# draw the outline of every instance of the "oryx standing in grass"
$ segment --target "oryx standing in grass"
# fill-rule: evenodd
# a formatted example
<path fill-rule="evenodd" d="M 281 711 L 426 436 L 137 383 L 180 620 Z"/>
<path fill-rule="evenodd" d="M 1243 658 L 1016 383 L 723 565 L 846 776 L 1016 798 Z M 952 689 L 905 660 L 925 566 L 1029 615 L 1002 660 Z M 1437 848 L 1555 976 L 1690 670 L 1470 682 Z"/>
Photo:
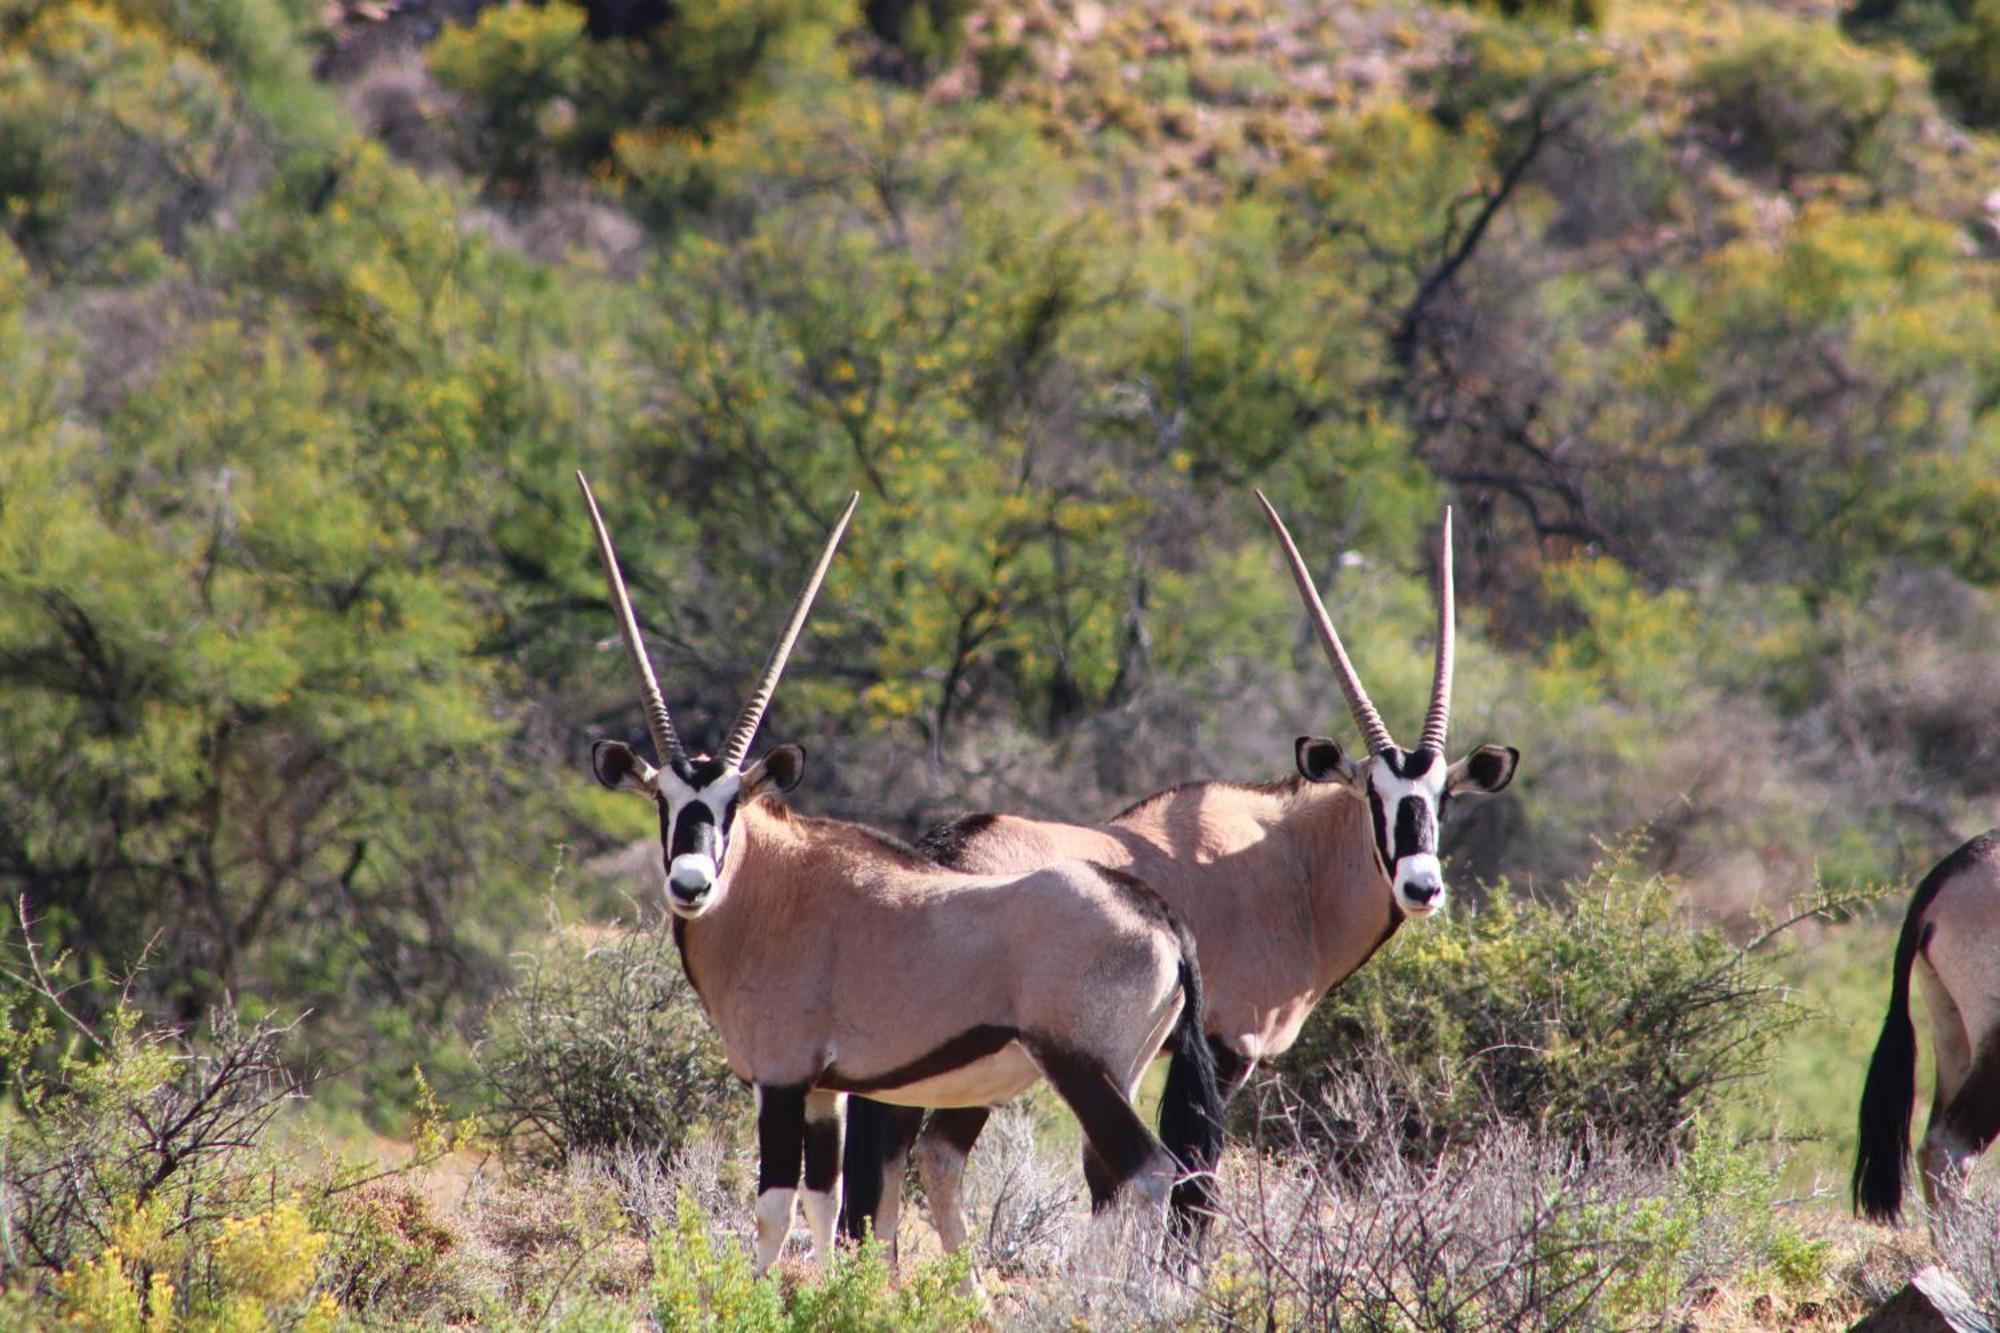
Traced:
<path fill-rule="evenodd" d="M 844 1099 L 850 1091 L 913 1107 L 993 1107 L 1045 1077 L 1072 1111 L 1115 1187 L 1132 1187 L 1142 1200 L 1192 1209 L 1206 1204 L 1205 1176 L 1220 1152 L 1220 1099 L 1203 1030 L 1202 990 L 1191 936 L 1156 894 L 1132 875 L 1072 859 L 1022 872 L 979 875 L 948 870 L 862 825 L 795 815 L 769 798 L 799 783 L 805 752 L 785 744 L 744 768 L 756 730 L 859 496 L 835 526 L 751 697 L 716 759 L 684 751 L 648 661 L 602 516 L 579 473 L 625 645 L 639 680 L 660 768 L 653 768 L 620 741 L 597 742 L 592 767 L 605 786 L 635 790 L 657 806 L 674 934 L 688 978 L 720 1034 L 730 1067 L 756 1091 L 760 1156 L 756 1256 L 759 1273 L 777 1258 L 789 1229 L 803 1165 L 806 1214 L 817 1256 L 828 1254 L 838 1210 Z M 1158 1139 L 1130 1103 L 1138 1078 L 1165 1041 L 1174 1052 Z M 940 1199 L 940 1232 L 954 1249 L 965 1234 L 953 1200 Z M 1179 1170 L 1195 1173 L 1187 1187 L 1172 1188 Z"/>
<path fill-rule="evenodd" d="M 1238 1089 L 1254 1064 L 1289 1049 L 1310 1009 L 1381 947 L 1405 918 L 1429 915 L 1442 905 L 1445 892 L 1438 855 L 1438 823 L 1454 794 L 1500 792 L 1512 779 L 1520 756 L 1513 747 L 1483 746 L 1453 765 L 1444 759 L 1453 663 L 1454 608 L 1449 510 L 1444 524 L 1434 684 L 1418 747 L 1399 749 L 1363 688 L 1304 563 L 1275 509 L 1257 492 L 1368 750 L 1365 759 L 1351 758 L 1332 738 L 1304 736 L 1294 744 L 1298 776 L 1260 785 L 1198 781 L 1148 797 L 1103 824 L 1084 825 L 990 814 L 967 816 L 932 830 L 918 847 L 944 864 L 987 873 L 1018 872 L 1068 856 L 1129 870 L 1151 884 L 1188 923 L 1198 943 L 1208 1000 L 1207 1033 L 1227 1090 Z M 847 1162 L 850 1197 L 844 1221 L 851 1235 L 868 1225 L 893 1240 L 906 1158 L 922 1114 L 856 1099 Z M 966 1156 L 988 1116 L 983 1107 L 933 1114 L 917 1148 L 928 1197 L 954 1198 Z M 1094 1195 L 1110 1184 L 1102 1165 L 1085 1156 Z"/>
<path fill-rule="evenodd" d="M 1927 1203 L 1934 1205 L 1961 1185 L 1973 1159 L 2000 1133 L 2000 829 L 1973 838 L 1943 859 L 1918 883 L 1901 929 L 1893 961 L 1890 1003 L 1865 1081 L 1859 1112 L 1859 1143 L 1852 1185 L 1855 1209 L 1873 1220 L 1893 1223 L 1901 1212 L 1915 1090 L 1916 1040 L 1909 1009 L 1911 974 L 1917 975 L 1930 1016 L 1935 1073 L 1932 1107 L 1921 1151 L 1922 1185 Z"/>

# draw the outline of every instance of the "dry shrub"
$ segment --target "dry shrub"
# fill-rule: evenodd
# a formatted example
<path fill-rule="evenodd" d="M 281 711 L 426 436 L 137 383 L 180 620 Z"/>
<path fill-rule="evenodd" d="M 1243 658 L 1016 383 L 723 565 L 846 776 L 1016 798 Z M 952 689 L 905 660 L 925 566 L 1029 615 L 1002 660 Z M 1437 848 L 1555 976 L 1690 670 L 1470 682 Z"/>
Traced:
<path fill-rule="evenodd" d="M 999 1109 L 989 1121 L 967 1163 L 965 1202 L 970 1219 L 985 1218 L 984 1226 L 972 1232 L 982 1267 L 1003 1275 L 1047 1274 L 1058 1268 L 1074 1245 L 1088 1217 L 1083 1201 L 1078 1153 L 1046 1151 L 1037 1141 L 1035 1118 L 1025 1103 L 1017 1101 Z"/>
<path fill-rule="evenodd" d="M 1487 1120 L 1476 1133 L 1445 1135 L 1453 1147 L 1421 1161 L 1397 1150 L 1409 1111 L 1388 1099 L 1348 1099 L 1344 1135 L 1321 1122 L 1326 1115 L 1267 1079 L 1256 1088 L 1258 1147 L 1228 1157 L 1221 1184 L 1222 1214 L 1198 1322 L 1211 1327 L 1498 1330 L 1677 1326 L 1722 1285 L 1754 1289 L 1785 1310 L 1819 1309 L 1827 1305 L 1826 1247 L 1775 1210 L 1770 1163 L 1705 1134 L 1669 1163 L 1605 1137 L 1581 1143 L 1545 1135 L 1517 1122 Z M 1330 1153 L 1324 1145 L 1343 1136 L 1347 1149 Z"/>
<path fill-rule="evenodd" d="M 1989 1323 L 2000 1327 L 2000 1182 L 1989 1179 L 1934 1216 L 1933 1237 L 1937 1256 L 1946 1270 L 1956 1279 Z"/>
<path fill-rule="evenodd" d="M 413 1319 L 441 1310 L 449 1318 L 462 1314 L 468 1303 L 462 1287 L 461 1236 L 437 1216 L 427 1198 L 407 1180 L 389 1178 L 331 1198 L 324 1209 L 327 1229 L 334 1236 L 324 1286 L 344 1308 L 366 1308 L 376 1319 Z"/>
<path fill-rule="evenodd" d="M 83 983 L 65 980 L 64 959 L 44 964 L 24 902 L 16 966 L 0 966 L 7 993 L 0 1001 L 0 1082 L 10 1103 L 0 1125 L 1 1287 L 27 1273 L 45 1277 L 110 1246 L 137 1214 L 157 1217 L 160 1243 L 205 1241 L 217 1216 L 272 1203 L 262 1150 L 266 1132 L 299 1087 L 279 1057 L 291 1025 L 243 1021 L 233 1007 L 216 1009 L 204 1033 L 147 1024 L 125 993 L 102 1020 L 88 1019 L 77 1006 L 89 993 Z"/>
<path fill-rule="evenodd" d="M 503 1178 L 478 1194 L 471 1203 L 471 1229 L 485 1266 L 504 1282 L 504 1307 L 548 1317 L 560 1311 L 578 1317 L 602 1301 L 627 1302 L 643 1289 L 651 1271 L 644 1242 L 631 1230 L 619 1188 L 596 1163 L 575 1163 L 556 1170 L 519 1172 Z"/>

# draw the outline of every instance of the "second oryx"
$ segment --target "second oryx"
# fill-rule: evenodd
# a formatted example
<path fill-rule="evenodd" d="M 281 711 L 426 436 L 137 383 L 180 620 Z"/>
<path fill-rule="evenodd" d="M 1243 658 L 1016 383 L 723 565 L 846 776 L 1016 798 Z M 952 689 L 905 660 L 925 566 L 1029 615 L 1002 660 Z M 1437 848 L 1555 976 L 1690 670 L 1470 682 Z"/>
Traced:
<path fill-rule="evenodd" d="M 943 868 L 895 840 L 853 823 L 795 815 L 771 798 L 800 782 L 805 751 L 785 744 L 745 767 L 756 730 L 859 497 L 850 500 L 719 757 L 688 753 L 680 742 L 642 643 L 609 536 L 586 481 L 578 476 L 661 768 L 647 763 L 621 741 L 598 741 L 592 767 L 604 785 L 635 791 L 657 807 L 672 929 L 690 983 L 719 1032 L 730 1068 L 756 1091 L 759 1153 L 756 1266 L 761 1273 L 782 1251 L 802 1176 L 815 1253 L 828 1252 L 838 1211 L 844 1097 L 857 1092 L 909 1107 L 993 1107 L 1045 1077 L 1077 1117 L 1090 1150 L 1108 1166 L 1111 1184 L 1189 1211 L 1205 1203 L 1202 1185 L 1220 1150 L 1220 1100 L 1204 1028 L 1202 989 L 1191 935 L 1157 895 L 1132 875 L 1072 858 L 1022 873 L 971 874 Z M 1164 1042 L 1173 1051 L 1158 1139 L 1131 1105 L 1138 1078 Z M 965 1237 L 954 1197 L 934 1199 L 948 1247 Z M 1190 1172 L 1193 1188 L 1171 1188 L 1178 1172 Z"/>
<path fill-rule="evenodd" d="M 1312 1007 L 1383 945 L 1406 917 L 1428 916 L 1444 903 L 1437 834 L 1446 805 L 1454 795 L 1499 792 L 1513 779 L 1520 754 L 1515 748 L 1485 745 L 1453 764 L 1444 759 L 1453 666 L 1454 616 L 1450 514 L 1446 513 L 1440 556 L 1438 625 L 1433 690 L 1417 747 L 1397 747 L 1358 677 L 1292 538 L 1268 500 L 1257 492 L 1367 748 L 1366 758 L 1352 758 L 1332 739 L 1308 735 L 1295 742 L 1296 777 L 1269 783 L 1196 782 L 1149 796 L 1105 823 L 1084 825 L 990 814 L 970 815 L 932 830 L 918 846 L 943 864 L 986 873 L 1018 872 L 1065 857 L 1079 857 L 1138 873 L 1186 919 L 1197 940 L 1208 997 L 1207 1034 L 1230 1092 L 1240 1085 L 1254 1064 L 1289 1049 Z M 922 1122 L 922 1113 L 855 1099 L 847 1162 L 849 1200 L 843 1225 L 856 1236 L 869 1226 L 893 1242 L 907 1154 Z M 928 1197 L 954 1197 L 967 1155 L 988 1116 L 982 1107 L 933 1114 L 916 1147 Z M 1094 1194 L 1110 1186 L 1104 1167 L 1085 1156 Z"/>

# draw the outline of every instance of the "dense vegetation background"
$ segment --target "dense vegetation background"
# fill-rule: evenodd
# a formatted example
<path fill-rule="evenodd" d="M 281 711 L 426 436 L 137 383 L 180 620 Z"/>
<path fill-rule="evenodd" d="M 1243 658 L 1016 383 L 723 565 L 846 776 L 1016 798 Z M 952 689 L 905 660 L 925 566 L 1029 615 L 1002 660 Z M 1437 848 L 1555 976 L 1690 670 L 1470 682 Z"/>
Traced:
<path fill-rule="evenodd" d="M 550 920 L 612 917 L 644 878 L 578 868 L 644 833 L 645 815 L 593 789 L 583 759 L 595 736 L 643 736 L 570 473 L 585 467 L 607 507 L 682 735 L 713 745 L 788 606 L 803 561 L 851 487 L 864 504 L 765 732 L 813 753 L 800 804 L 910 833 L 967 806 L 1090 815 L 1182 778 L 1280 776 L 1296 733 L 1348 728 L 1248 494 L 1261 485 L 1291 521 L 1391 725 L 1414 724 L 1427 686 L 1437 516 L 1456 506 L 1461 649 L 1454 735 L 1521 746 L 1522 777 L 1504 798 L 1453 812 L 1457 882 L 1555 891 L 1636 826 L 1650 830 L 1625 869 L 1672 876 L 1670 916 L 1740 937 L 1808 891 L 1906 883 L 2000 806 L 2000 138 L 2000 3 L 1983 0 L 1291 4 L 1290 0 L 870 0 L 857 11 L 790 0 L 308 5 L 304 0 L 0 0 L 0 885 L 85 983 L 69 1000 L 87 1023 L 117 1006 L 198 1028 L 221 1002 L 291 1018 L 282 1063 L 323 1077 L 315 1098 L 385 1127 L 430 1094 L 470 1099 L 486 1008 Z M 1881 999 L 1889 927 L 1873 917 L 1811 937 L 1787 966 L 1835 1015 L 1785 1054 L 1778 1132 L 1840 1136 Z"/>

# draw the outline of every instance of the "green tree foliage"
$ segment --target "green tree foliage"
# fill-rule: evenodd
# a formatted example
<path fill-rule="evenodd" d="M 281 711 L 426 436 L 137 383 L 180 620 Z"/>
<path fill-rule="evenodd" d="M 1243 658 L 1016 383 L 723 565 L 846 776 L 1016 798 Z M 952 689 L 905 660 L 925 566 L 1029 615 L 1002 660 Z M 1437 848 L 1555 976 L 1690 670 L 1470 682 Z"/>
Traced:
<path fill-rule="evenodd" d="M 1991 0 L 1857 0 L 1842 12 L 1842 27 L 1862 40 L 1896 38 L 1904 41 L 1932 63 L 1932 85 L 1941 99 L 1968 123 L 1989 129 L 2000 122 L 2000 7 Z"/>

